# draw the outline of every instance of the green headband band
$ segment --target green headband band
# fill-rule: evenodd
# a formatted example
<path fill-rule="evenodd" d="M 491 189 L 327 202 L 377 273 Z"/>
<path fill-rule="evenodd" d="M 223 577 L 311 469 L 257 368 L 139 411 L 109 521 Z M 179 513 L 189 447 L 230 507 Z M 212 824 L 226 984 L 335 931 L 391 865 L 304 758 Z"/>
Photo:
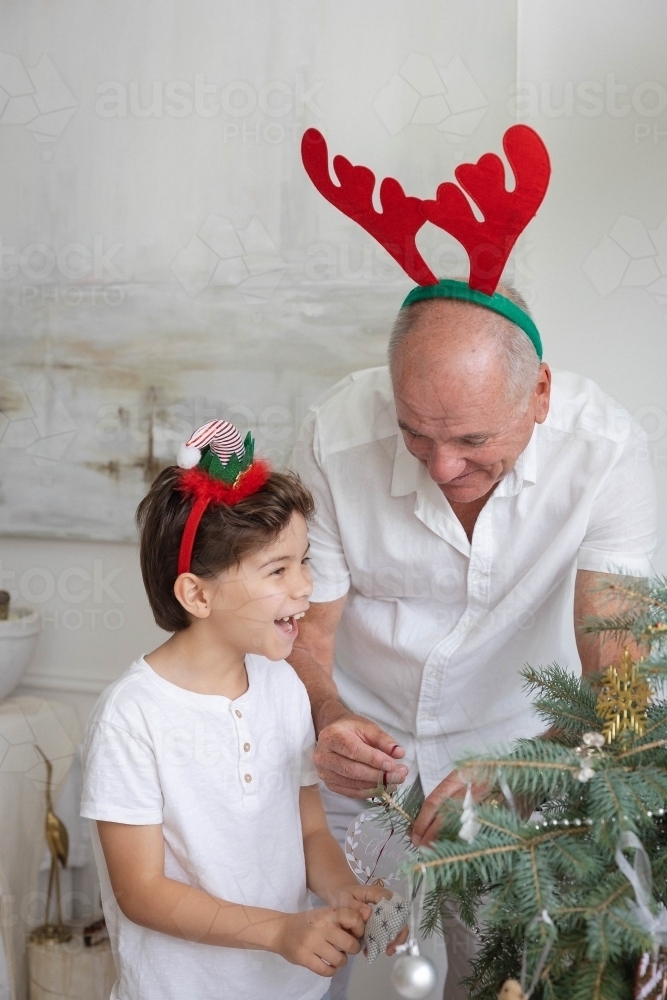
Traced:
<path fill-rule="evenodd" d="M 453 299 L 473 303 L 500 314 L 522 329 L 533 343 L 540 361 L 543 355 L 541 339 L 535 323 L 527 313 L 506 297 L 496 293 L 491 296 L 471 288 L 462 281 L 454 279 L 442 279 L 437 284 L 415 287 L 408 295 L 400 308 L 404 308 L 417 302 L 436 298 Z"/>

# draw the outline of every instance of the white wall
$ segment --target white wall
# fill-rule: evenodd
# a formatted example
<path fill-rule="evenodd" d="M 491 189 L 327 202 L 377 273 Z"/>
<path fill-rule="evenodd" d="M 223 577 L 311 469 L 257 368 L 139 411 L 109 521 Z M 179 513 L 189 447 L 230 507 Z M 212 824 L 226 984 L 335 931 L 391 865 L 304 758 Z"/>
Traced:
<path fill-rule="evenodd" d="M 48 0 L 11 0 L 3 5 L 0 49 L 33 71 L 47 54 L 66 87 L 33 79 L 41 117 L 26 121 L 25 104 L 12 104 L 14 119 L 0 118 L 0 232 L 5 250 L 0 277 L 0 442 L 0 523 L 5 534 L 0 547 L 4 585 L 22 601 L 44 609 L 45 625 L 25 689 L 73 701 L 84 719 L 94 696 L 137 655 L 161 641 L 142 592 L 135 546 L 94 540 L 131 536 L 131 512 L 152 468 L 171 456 L 178 436 L 207 409 L 245 419 L 275 460 L 283 460 L 308 401 L 347 371 L 381 362 L 391 318 L 410 284 L 378 248 L 311 190 L 297 159 L 302 127 L 314 123 L 326 133 L 331 149 L 400 179 L 408 192 L 427 197 L 458 163 L 500 148 L 501 135 L 517 114 L 540 132 L 550 148 L 554 177 L 545 203 L 509 268 L 532 304 L 551 364 L 590 375 L 641 419 L 648 432 L 662 494 L 656 571 L 667 571 L 667 415 L 663 387 L 667 356 L 667 70 L 664 62 L 667 10 L 662 0 L 547 0 L 498 4 L 496 0 L 367 0 L 299 0 L 293 3 L 153 0 L 143 4 Z M 246 245 L 210 283 L 206 246 L 195 237 L 210 214 L 227 220 Z M 463 273 L 466 262 L 451 240 L 425 226 L 419 244 L 440 273 Z M 166 86 L 198 79 L 215 89 L 182 117 Z M 246 116 L 229 104 L 211 114 L 215 102 L 261 98 L 292 105 L 284 116 L 258 108 Z M 97 243 L 114 257 L 85 278 L 71 275 Z M 131 106 L 134 92 L 147 107 L 154 83 L 163 96 L 163 107 L 147 118 Z M 111 90 L 128 98 L 127 111 L 109 116 L 99 97 Z M 0 87 L 21 90 L 14 63 L 0 61 Z M 74 257 L 40 277 L 35 271 L 75 243 Z M 34 399 L 45 378 L 55 397 L 42 413 Z M 32 395 L 33 412 L 16 410 L 16 384 Z M 262 223 L 264 245 L 250 246 L 254 218 Z M 103 423 L 110 412 L 125 414 L 111 434 Z M 21 260 L 32 243 L 46 248 Z"/>

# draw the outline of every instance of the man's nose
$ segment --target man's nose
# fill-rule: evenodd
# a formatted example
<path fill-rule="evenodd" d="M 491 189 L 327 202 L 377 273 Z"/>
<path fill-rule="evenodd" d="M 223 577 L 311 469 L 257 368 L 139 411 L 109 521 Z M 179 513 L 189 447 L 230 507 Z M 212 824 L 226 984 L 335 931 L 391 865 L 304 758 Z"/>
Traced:
<path fill-rule="evenodd" d="M 462 475 L 465 471 L 467 462 L 465 458 L 455 454 L 450 450 L 442 447 L 433 449 L 428 461 L 428 468 L 430 476 L 436 483 L 445 484 L 458 476 Z"/>

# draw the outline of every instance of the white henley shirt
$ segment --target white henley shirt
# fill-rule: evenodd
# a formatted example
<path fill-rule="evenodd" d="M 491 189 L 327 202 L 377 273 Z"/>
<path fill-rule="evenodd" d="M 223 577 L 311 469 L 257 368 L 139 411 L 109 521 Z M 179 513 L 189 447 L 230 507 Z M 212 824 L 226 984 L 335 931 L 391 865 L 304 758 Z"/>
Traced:
<path fill-rule="evenodd" d="M 91 716 L 84 745 L 84 781 L 81 815 L 90 819 L 137 825 L 162 824 L 165 850 L 164 875 L 230 902 L 290 912 L 312 908 L 307 888 L 299 804 L 300 787 L 318 780 L 310 757 L 315 740 L 306 689 L 288 664 L 250 655 L 246 657 L 249 689 L 236 700 L 188 691 L 162 678 L 141 658 L 101 696 Z M 320 1000 L 330 981 L 269 952 L 220 947 L 182 940 L 135 924 L 124 915 L 115 901 L 95 823 L 91 826 L 105 914 L 119 977 L 110 1000 Z"/>

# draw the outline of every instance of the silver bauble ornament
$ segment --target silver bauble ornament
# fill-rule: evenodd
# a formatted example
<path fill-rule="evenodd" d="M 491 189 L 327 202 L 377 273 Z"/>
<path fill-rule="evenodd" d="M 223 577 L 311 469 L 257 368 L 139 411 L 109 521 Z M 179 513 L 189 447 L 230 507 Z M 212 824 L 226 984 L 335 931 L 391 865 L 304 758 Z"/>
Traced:
<path fill-rule="evenodd" d="M 398 994 L 406 1000 L 424 1000 L 436 986 L 437 974 L 434 964 L 427 958 L 417 953 L 401 955 L 394 964 L 391 975 L 392 983 Z"/>

